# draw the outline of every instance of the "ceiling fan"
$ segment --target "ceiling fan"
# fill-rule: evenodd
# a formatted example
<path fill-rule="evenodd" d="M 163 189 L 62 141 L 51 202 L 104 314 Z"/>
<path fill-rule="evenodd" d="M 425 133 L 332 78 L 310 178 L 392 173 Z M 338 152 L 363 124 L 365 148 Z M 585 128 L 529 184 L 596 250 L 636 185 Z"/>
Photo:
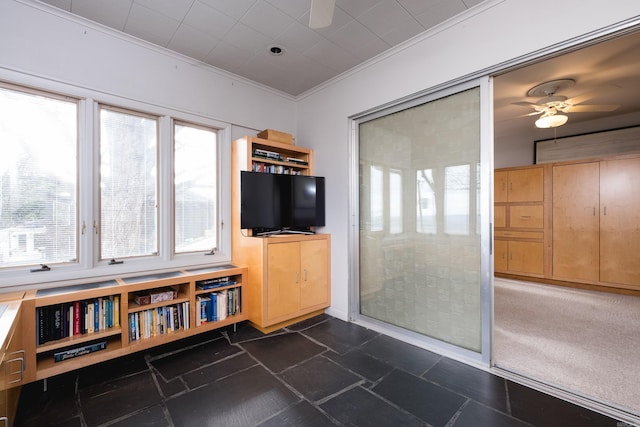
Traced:
<path fill-rule="evenodd" d="M 528 91 L 526 96 L 533 97 L 543 97 L 534 103 L 525 101 L 513 103 L 516 105 L 533 108 L 535 110 L 525 116 L 541 115 L 540 119 L 536 121 L 536 126 L 541 128 L 556 127 L 564 124 L 569 120 L 567 116 L 557 113 L 600 112 L 612 111 L 620 107 L 618 105 L 608 104 L 596 105 L 592 104 L 586 105 L 580 105 L 606 91 L 603 89 L 597 90 L 579 95 L 571 98 L 561 95 L 557 95 L 557 92 L 572 87 L 576 82 L 572 79 L 560 79 L 539 84 Z"/>
<path fill-rule="evenodd" d="M 312 29 L 317 29 L 327 27 L 331 25 L 333 17 L 335 4 L 335 0 L 312 0 L 309 23 L 309 27 Z"/>

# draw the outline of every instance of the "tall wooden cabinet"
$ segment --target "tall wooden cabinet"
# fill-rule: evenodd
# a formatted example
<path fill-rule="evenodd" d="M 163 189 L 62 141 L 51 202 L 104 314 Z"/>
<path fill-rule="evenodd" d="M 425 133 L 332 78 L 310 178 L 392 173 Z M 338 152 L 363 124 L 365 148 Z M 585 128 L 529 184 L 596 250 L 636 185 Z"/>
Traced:
<path fill-rule="evenodd" d="M 313 175 L 313 151 L 307 148 L 253 137 L 244 137 L 233 142 L 232 198 L 232 262 L 236 265 L 248 267 L 249 322 L 264 332 L 269 332 L 320 313 L 330 305 L 330 234 L 299 235 L 280 235 L 265 237 L 252 237 L 250 230 L 240 229 L 240 171 L 249 170 L 271 173 L 293 173 L 307 175 Z M 278 160 L 256 156 L 256 149 L 280 154 Z M 291 158 L 299 160 L 286 161 Z"/>
<path fill-rule="evenodd" d="M 640 290 L 640 175 L 640 158 L 636 157 L 568 164 L 558 164 L 553 166 L 553 278 L 557 279 L 622 287 Z"/>
<path fill-rule="evenodd" d="M 544 185 L 545 167 L 541 166 L 514 168 L 497 170 L 494 175 L 494 196 L 495 200 L 494 213 L 494 270 L 501 273 L 522 274 L 542 277 L 545 272 L 545 198 Z"/>
<path fill-rule="evenodd" d="M 640 291 L 640 155 L 628 155 L 605 159 L 578 160 L 495 170 L 494 241 L 494 269 L 497 274 L 535 278 L 554 283 L 568 282 Z"/>

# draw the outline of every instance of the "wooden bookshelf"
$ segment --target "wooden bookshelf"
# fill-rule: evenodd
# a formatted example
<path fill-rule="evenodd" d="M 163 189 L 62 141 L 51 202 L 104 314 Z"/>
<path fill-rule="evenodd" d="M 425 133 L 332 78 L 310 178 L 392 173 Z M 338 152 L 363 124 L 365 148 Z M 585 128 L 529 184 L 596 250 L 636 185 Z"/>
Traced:
<path fill-rule="evenodd" d="M 39 380 L 156 346 L 247 320 L 248 314 L 246 287 L 248 273 L 246 268 L 231 266 L 214 266 L 190 270 L 180 270 L 150 275 L 116 278 L 112 280 L 37 290 L 27 291 L 21 301 L 22 337 L 26 358 L 23 384 Z M 46 308 L 68 307 L 74 303 L 94 300 L 118 302 L 118 307 L 111 305 L 111 315 L 116 316 L 111 323 L 105 318 L 103 327 L 93 333 L 84 329 L 78 334 L 74 334 L 70 323 L 68 330 L 61 333 L 65 336 L 53 340 L 50 335 L 43 343 L 41 330 L 43 326 L 39 318 Z M 189 311 L 182 314 L 183 327 L 173 330 L 132 340 L 130 320 L 132 316 L 139 315 L 147 310 L 162 310 L 172 306 L 179 306 Z M 206 293 L 226 291 L 233 289 L 240 295 L 238 309 L 221 321 L 211 321 L 197 328 L 195 322 L 197 296 Z M 163 289 L 177 289 L 177 298 L 140 305 L 136 303 L 135 296 Z M 228 277 L 233 284 L 206 290 L 197 289 L 196 282 Z M 58 361 L 55 353 L 74 352 L 93 345 L 102 345 L 106 348 Z"/>

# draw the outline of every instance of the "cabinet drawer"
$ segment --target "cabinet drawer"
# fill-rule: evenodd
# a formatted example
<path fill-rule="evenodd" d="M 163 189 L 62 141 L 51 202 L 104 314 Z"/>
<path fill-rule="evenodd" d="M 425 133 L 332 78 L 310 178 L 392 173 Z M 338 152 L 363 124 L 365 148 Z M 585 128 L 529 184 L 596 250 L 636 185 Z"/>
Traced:
<path fill-rule="evenodd" d="M 511 205 L 509 209 L 509 226 L 516 228 L 543 228 L 544 224 L 544 211 L 542 205 L 528 206 Z"/>
<path fill-rule="evenodd" d="M 543 239 L 545 233 L 541 232 L 517 231 L 495 231 L 493 235 L 497 238 L 508 238 L 529 239 Z"/>

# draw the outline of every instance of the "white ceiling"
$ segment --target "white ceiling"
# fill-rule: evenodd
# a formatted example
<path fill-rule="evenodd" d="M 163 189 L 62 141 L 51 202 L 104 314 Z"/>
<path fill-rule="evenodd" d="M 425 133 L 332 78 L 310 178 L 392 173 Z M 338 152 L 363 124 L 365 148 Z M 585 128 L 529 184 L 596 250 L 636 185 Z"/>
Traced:
<path fill-rule="evenodd" d="M 483 2 L 483 0 L 337 0 L 332 26 L 312 31 L 308 26 L 311 0 L 41 0 L 46 3 L 72 13 L 294 96 L 299 95 L 373 57 Z M 494 95 L 495 145 L 497 154 L 519 149 L 533 151 L 533 141 L 640 124 L 640 32 L 524 66 L 496 77 L 494 81 Z M 536 102 L 539 98 L 527 98 L 527 91 L 538 84 L 559 78 L 572 78 L 576 84 L 560 94 L 570 98 L 597 89 L 609 87 L 613 89 L 589 100 L 585 104 L 617 104 L 621 107 L 609 113 L 570 113 L 567 125 L 552 129 L 538 129 L 533 125 L 538 116 L 525 116 L 533 110 L 513 104 L 522 101 Z M 272 56 L 268 49 L 275 45 L 284 48 L 284 55 Z"/>
<path fill-rule="evenodd" d="M 308 28 L 311 0 L 42 0 L 43 2 L 230 72 L 292 95 L 298 95 L 422 32 L 482 2 L 484 0 L 337 0 L 332 25 L 326 28 L 312 30 Z M 274 45 L 284 48 L 284 54 L 280 56 L 269 54 L 269 48 Z"/>

